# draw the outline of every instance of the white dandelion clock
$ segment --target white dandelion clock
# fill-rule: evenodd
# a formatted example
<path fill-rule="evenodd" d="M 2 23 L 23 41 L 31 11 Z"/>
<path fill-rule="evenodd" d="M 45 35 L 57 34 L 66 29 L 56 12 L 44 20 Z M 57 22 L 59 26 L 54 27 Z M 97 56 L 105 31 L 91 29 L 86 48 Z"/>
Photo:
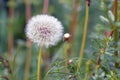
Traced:
<path fill-rule="evenodd" d="M 33 42 L 39 44 L 37 45 L 48 47 L 56 44 L 61 38 L 63 34 L 63 27 L 60 21 L 56 18 L 52 16 L 46 15 L 39 15 L 32 17 L 29 21 L 26 27 L 26 34 L 29 39 Z"/>

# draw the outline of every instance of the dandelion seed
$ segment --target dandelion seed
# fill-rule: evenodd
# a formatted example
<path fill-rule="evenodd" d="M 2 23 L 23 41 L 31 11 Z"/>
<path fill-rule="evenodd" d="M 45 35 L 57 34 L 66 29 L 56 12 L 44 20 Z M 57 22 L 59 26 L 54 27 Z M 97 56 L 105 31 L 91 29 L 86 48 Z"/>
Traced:
<path fill-rule="evenodd" d="M 63 34 L 63 27 L 60 21 L 56 18 L 52 16 L 46 15 L 38 15 L 33 17 L 29 20 L 29 21 L 26 27 L 26 34 L 29 39 L 33 42 L 38 44 L 39 46 L 43 46 L 47 47 L 55 45 L 61 38 Z"/>

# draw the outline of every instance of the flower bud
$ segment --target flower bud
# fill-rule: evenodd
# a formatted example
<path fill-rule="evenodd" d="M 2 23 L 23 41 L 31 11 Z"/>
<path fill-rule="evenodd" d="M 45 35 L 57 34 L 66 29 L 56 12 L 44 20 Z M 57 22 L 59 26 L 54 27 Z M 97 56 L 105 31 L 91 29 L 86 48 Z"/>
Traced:
<path fill-rule="evenodd" d="M 63 37 L 64 42 L 65 41 L 69 41 L 70 37 L 70 34 L 69 33 L 65 33 Z"/>
<path fill-rule="evenodd" d="M 110 37 L 112 36 L 114 31 L 110 31 L 109 35 L 107 36 Z"/>
<path fill-rule="evenodd" d="M 100 52 L 103 54 L 105 52 L 105 48 L 102 48 Z"/>
<path fill-rule="evenodd" d="M 73 60 L 71 58 L 68 62 L 68 64 L 72 64 L 73 62 Z"/>

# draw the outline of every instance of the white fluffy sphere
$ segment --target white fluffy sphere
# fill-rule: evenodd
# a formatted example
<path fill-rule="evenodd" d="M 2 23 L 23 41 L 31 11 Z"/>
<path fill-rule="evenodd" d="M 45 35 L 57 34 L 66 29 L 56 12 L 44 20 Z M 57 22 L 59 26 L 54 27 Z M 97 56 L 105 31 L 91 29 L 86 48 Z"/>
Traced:
<path fill-rule="evenodd" d="M 38 44 L 39 46 L 43 46 L 48 47 L 54 45 L 62 38 L 63 32 L 63 27 L 60 21 L 58 21 L 58 19 L 52 16 L 46 15 L 39 15 L 32 17 L 29 21 L 26 27 L 26 34 L 29 39 L 33 42 Z"/>
<path fill-rule="evenodd" d="M 64 36 L 64 38 L 69 38 L 70 36 L 70 34 L 69 33 L 65 33 Z"/>

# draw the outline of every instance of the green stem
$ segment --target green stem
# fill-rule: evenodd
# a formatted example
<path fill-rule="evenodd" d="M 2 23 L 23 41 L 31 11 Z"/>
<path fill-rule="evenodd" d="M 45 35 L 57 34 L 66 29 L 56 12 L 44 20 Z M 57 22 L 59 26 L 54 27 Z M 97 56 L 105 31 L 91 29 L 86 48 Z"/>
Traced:
<path fill-rule="evenodd" d="M 28 46 L 27 53 L 26 59 L 27 58 L 25 67 L 25 71 L 24 80 L 29 80 L 30 67 L 31 59 L 31 45 L 29 48 Z"/>
<path fill-rule="evenodd" d="M 68 44 L 69 43 L 65 42 L 64 47 L 64 55 L 65 67 L 65 72 L 68 73 L 68 71 L 67 66 L 68 68 L 67 60 L 67 56 Z"/>
<path fill-rule="evenodd" d="M 11 68 L 13 73 L 11 75 L 11 80 L 15 79 L 15 74 L 16 76 L 15 72 L 16 68 L 15 69 L 16 64 L 15 66 L 16 62 L 16 61 L 18 54 L 19 54 L 21 49 L 21 45 L 18 45 L 16 52 L 16 53 L 12 62 L 12 67 Z"/>
<path fill-rule="evenodd" d="M 87 14 L 89 14 L 89 10 L 88 1 L 86 1 L 86 14 L 85 18 L 84 29 L 83 34 L 82 43 L 80 51 L 80 59 L 78 63 L 77 69 L 77 73 L 81 65 L 83 55 L 84 51 L 85 44 L 87 33 L 88 20 L 89 15 Z"/>
<path fill-rule="evenodd" d="M 37 76 L 37 80 L 41 80 L 41 61 L 42 51 L 42 47 L 40 47 L 40 49 L 38 57 L 38 69 Z"/>

